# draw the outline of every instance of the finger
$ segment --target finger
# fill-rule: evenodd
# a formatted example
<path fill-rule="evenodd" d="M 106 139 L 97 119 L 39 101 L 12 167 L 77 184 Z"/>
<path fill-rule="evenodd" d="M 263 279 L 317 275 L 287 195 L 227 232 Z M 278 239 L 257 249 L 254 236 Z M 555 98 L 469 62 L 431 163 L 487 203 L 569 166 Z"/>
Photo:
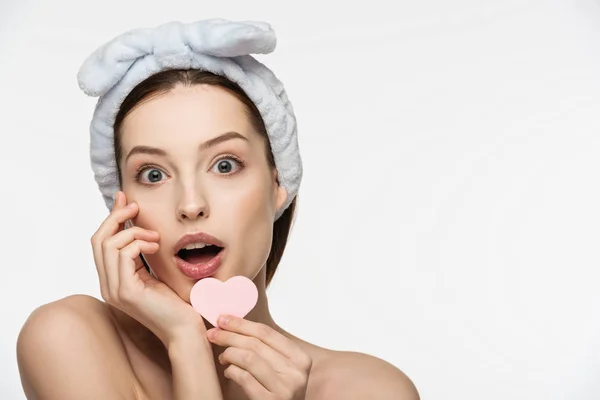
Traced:
<path fill-rule="evenodd" d="M 144 284 L 150 280 L 155 280 L 145 269 L 140 257 L 141 253 L 152 254 L 157 252 L 160 246 L 155 242 L 148 242 L 138 239 L 133 242 L 122 249 L 119 253 L 119 265 L 118 269 L 120 297 L 125 293 L 132 292 L 134 283 L 142 283 Z"/>
<path fill-rule="evenodd" d="M 111 212 L 95 234 L 96 241 L 101 241 L 101 246 L 95 245 L 95 259 L 100 259 L 99 263 L 102 267 L 101 270 L 104 280 L 101 284 L 101 291 L 106 292 L 102 294 L 106 301 L 106 294 L 114 296 L 118 290 L 118 263 L 106 261 L 108 260 L 116 260 L 115 249 L 120 249 L 133 240 L 129 228 L 126 235 L 122 235 L 124 222 L 134 217 L 137 213 L 137 206 L 134 202 L 126 206 L 126 199 L 124 193 L 117 191 L 115 195 L 115 202 Z M 153 235 L 157 237 L 158 233 L 151 234 L 149 230 L 143 235 L 139 229 L 130 229 L 135 232 L 135 236 L 143 239 L 158 240 L 156 237 L 151 239 L 148 235 Z M 96 249 L 100 247 L 100 252 Z M 122 238 L 120 240 L 114 237 Z"/>
<path fill-rule="evenodd" d="M 124 222 L 134 217 L 138 211 L 138 205 L 134 202 L 127 204 L 126 201 L 125 196 L 120 190 L 116 194 L 116 198 L 115 203 L 109 215 L 102 223 L 94 235 L 101 242 L 105 239 L 112 236 L 117 232 L 123 229 Z"/>
<path fill-rule="evenodd" d="M 104 264 L 102 245 L 103 241 L 108 237 L 112 236 L 114 233 L 107 229 L 106 218 L 91 238 L 91 242 L 94 260 L 99 279 L 101 295 L 106 301 L 108 298 L 108 284 Z M 112 210 L 107 219 L 112 217 L 114 213 L 122 207 L 123 196 L 120 196 L 120 191 L 115 192 L 115 201 Z"/>
<path fill-rule="evenodd" d="M 267 325 L 237 317 L 230 315 L 226 315 L 225 318 L 219 318 L 218 324 L 222 329 L 239 333 L 246 336 L 255 337 L 279 353 L 287 357 L 299 367 L 304 370 L 310 369 L 312 362 L 311 358 L 295 343 L 272 328 Z"/>
<path fill-rule="evenodd" d="M 264 388 L 273 393 L 281 393 L 285 388 L 280 375 L 269 363 L 254 351 L 235 347 L 228 347 L 219 357 L 219 361 L 222 365 L 233 364 L 252 374 L 252 375 Z"/>
<path fill-rule="evenodd" d="M 112 264 L 111 268 L 116 265 L 115 269 L 110 271 L 108 278 L 111 283 L 111 295 L 120 300 L 124 299 L 129 300 L 127 293 L 132 287 L 132 278 L 138 269 L 142 269 L 143 265 L 139 256 L 142 252 L 150 254 L 156 252 L 159 247 L 157 243 L 136 239 L 123 248 L 112 254 L 110 260 Z"/>
<path fill-rule="evenodd" d="M 224 374 L 226 378 L 230 379 L 239 385 L 250 400 L 267 400 L 272 398 L 272 394 L 267 391 L 267 389 L 260 384 L 251 373 L 233 364 L 225 369 Z"/>
<path fill-rule="evenodd" d="M 159 240 L 159 233 L 138 227 L 132 227 L 132 228 L 120 231 L 113 236 L 105 240 L 102 244 L 102 254 L 104 265 L 104 270 L 106 277 L 108 292 L 111 296 L 118 291 L 119 283 L 119 266 L 118 257 L 119 251 L 135 240 L 142 240 L 146 242 L 153 242 Z M 141 260 L 138 261 L 141 267 Z M 148 248 L 147 245 L 144 249 Z"/>
<path fill-rule="evenodd" d="M 145 267 L 141 267 L 137 269 L 137 276 L 141 282 L 145 285 L 151 282 L 156 282 L 159 280 L 158 279 L 155 275 L 150 273 Z M 123 282 L 128 282 L 128 280 L 123 280 Z"/>
<path fill-rule="evenodd" d="M 146 229 L 136 226 L 135 226 L 128 229 L 120 231 L 111 237 L 105 240 L 105 244 L 110 248 L 115 248 L 120 250 L 130 243 L 135 239 L 140 239 L 148 241 L 154 241 L 158 242 L 160 236 L 158 232 L 151 230 Z"/>
<path fill-rule="evenodd" d="M 104 266 L 102 254 L 101 243 L 97 242 L 97 238 L 92 237 L 91 240 L 94 262 L 99 280 L 101 296 L 105 301 L 107 298 L 107 283 L 106 274 L 104 270 Z"/>
<path fill-rule="evenodd" d="M 285 373 L 295 368 L 295 366 L 291 360 L 266 344 L 256 337 L 248 336 L 216 328 L 211 328 L 207 333 L 208 341 L 222 347 L 233 347 L 248 350 L 254 352 L 271 366 L 273 370 L 281 373 Z"/>

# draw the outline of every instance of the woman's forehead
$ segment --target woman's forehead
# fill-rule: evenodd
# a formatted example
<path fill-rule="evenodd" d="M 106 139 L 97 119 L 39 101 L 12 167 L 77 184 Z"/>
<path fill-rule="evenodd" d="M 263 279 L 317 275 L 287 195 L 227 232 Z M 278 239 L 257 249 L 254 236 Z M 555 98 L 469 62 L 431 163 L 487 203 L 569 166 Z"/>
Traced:
<path fill-rule="evenodd" d="M 188 87 L 179 86 L 168 92 L 157 95 L 141 102 L 128 113 L 123 122 L 123 126 L 131 128 L 141 126 L 147 129 L 149 125 L 166 129 L 174 125 L 200 125 L 208 128 L 213 127 L 217 130 L 223 130 L 223 125 L 247 124 L 249 120 L 246 106 L 235 96 L 224 89 L 207 85 L 196 85 Z M 231 125 L 231 129 L 237 128 Z"/>

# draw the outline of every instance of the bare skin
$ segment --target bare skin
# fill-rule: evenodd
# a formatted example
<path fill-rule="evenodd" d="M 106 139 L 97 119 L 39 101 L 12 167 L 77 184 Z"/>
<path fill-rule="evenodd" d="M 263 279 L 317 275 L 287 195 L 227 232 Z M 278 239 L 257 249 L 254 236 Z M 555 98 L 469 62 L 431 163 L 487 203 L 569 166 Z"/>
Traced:
<path fill-rule="evenodd" d="M 249 123 L 242 103 L 224 90 L 202 85 L 179 88 L 140 104 L 124 120 L 122 145 L 126 156 L 134 146 L 144 145 L 165 149 L 166 155 L 139 153 L 120 161 L 123 174 L 123 189 L 110 214 L 91 239 L 104 302 L 85 295 L 70 296 L 42 306 L 33 312 L 22 329 L 17 344 L 17 354 L 23 387 L 28 399 L 186 399 L 199 398 L 235 400 L 365 399 L 416 400 L 419 396 L 412 382 L 399 369 L 380 359 L 365 354 L 329 350 L 304 341 L 279 327 L 271 317 L 266 294 L 266 260 L 269 253 L 275 213 L 287 198 L 286 190 L 277 184 L 277 173 L 268 166 L 261 139 Z M 235 275 L 243 275 L 254 281 L 260 294 L 257 306 L 242 320 L 234 320 L 217 330 L 206 324 L 189 306 L 189 293 L 195 281 L 185 276 L 173 263 L 173 245 L 182 234 L 201 230 L 219 238 L 225 243 L 226 250 L 222 265 L 213 276 L 223 281 Z M 198 152 L 198 144 L 232 130 L 243 136 L 226 141 L 213 148 Z M 213 167 L 224 160 L 234 161 L 234 173 L 222 174 Z M 139 258 L 143 252 L 157 278 L 151 277 L 141 266 Z M 146 171 L 160 171 L 161 181 L 147 182 Z M 136 228 L 124 231 L 123 224 L 129 218 Z"/>
<path fill-rule="evenodd" d="M 73 295 L 42 306 L 32 313 L 20 334 L 18 347 L 19 365 L 23 387 L 28 399 L 95 399 L 114 398 L 115 391 L 105 392 L 106 387 L 116 388 L 123 399 L 172 399 L 171 370 L 165 348 L 157 338 L 135 320 L 93 297 L 84 295 Z M 286 333 L 289 338 L 302 347 L 311 355 L 313 362 L 305 399 L 310 400 L 379 399 L 418 400 L 419 396 L 411 380 L 397 368 L 382 360 L 362 353 L 335 351 L 316 346 Z M 215 358 L 215 367 L 219 371 L 224 399 L 243 400 L 247 398 L 237 385 L 222 377 L 223 366 Z M 73 396 L 74 391 L 80 388 L 82 395 Z M 54 346 L 46 346 L 49 340 Z M 55 362 L 60 357 L 62 363 Z"/>

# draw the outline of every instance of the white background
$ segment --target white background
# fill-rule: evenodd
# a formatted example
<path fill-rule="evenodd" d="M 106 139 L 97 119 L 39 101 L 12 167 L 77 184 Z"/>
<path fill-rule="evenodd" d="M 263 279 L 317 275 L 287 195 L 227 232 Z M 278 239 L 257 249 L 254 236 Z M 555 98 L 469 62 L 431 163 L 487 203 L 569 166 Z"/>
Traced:
<path fill-rule="evenodd" d="M 81 1 L 1 0 L 0 9 L 0 74 L 1 260 L 0 399 L 23 399 L 15 356 L 16 337 L 27 316 L 36 306 L 78 292 L 100 297 L 89 239 L 107 214 L 90 168 L 88 126 L 95 101 L 80 92 L 75 77 L 82 62 L 95 48 L 126 30 L 176 20 L 187 22 L 213 17 L 269 21 L 278 34 L 278 48 L 272 55 L 257 57 L 273 69 L 285 84 L 296 111 L 305 173 L 299 196 L 299 213 L 280 267 L 269 293 L 275 321 L 297 335 L 320 346 L 370 353 L 395 364 L 414 381 L 423 399 L 600 399 L 600 294 L 599 285 L 600 193 L 597 177 L 600 170 L 600 1 L 454 0 L 341 2 L 337 1 Z"/>

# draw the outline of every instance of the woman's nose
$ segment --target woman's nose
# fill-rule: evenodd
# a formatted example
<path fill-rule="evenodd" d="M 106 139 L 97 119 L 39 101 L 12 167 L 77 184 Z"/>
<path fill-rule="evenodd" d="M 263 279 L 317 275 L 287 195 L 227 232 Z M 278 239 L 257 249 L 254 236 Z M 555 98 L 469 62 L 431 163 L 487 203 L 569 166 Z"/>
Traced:
<path fill-rule="evenodd" d="M 201 217 L 206 217 L 207 213 L 205 209 L 204 208 L 192 207 L 185 207 L 187 208 L 182 208 L 180 212 L 179 213 L 179 217 L 181 220 L 186 219 L 193 220 L 197 219 Z"/>
<path fill-rule="evenodd" d="M 184 196 L 181 201 L 177 211 L 178 217 L 181 220 L 185 219 L 194 220 L 198 218 L 202 217 L 206 218 L 209 213 L 208 204 L 204 196 L 197 192 L 195 193 L 189 193 Z"/>

